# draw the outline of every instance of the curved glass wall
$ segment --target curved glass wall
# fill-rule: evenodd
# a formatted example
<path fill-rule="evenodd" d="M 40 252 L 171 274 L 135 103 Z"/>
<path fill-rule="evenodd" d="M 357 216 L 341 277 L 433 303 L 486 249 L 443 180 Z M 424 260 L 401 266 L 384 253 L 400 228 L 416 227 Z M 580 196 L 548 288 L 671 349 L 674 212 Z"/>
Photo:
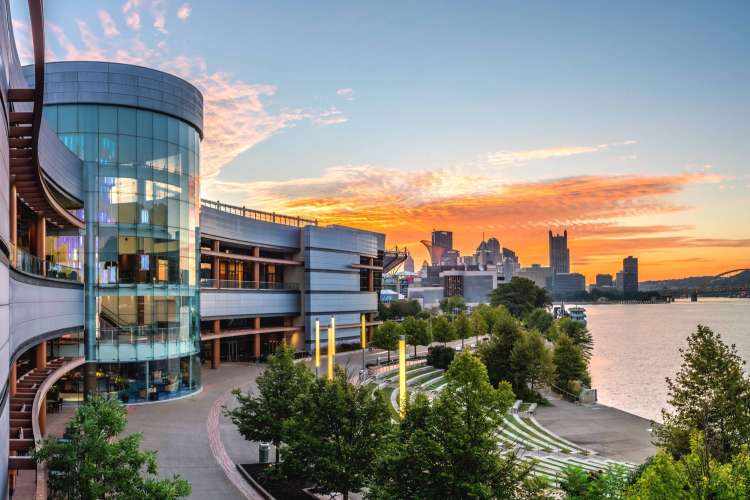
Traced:
<path fill-rule="evenodd" d="M 84 161 L 84 212 L 86 227 L 84 270 L 87 298 L 87 323 L 96 335 L 87 337 L 87 357 L 100 363 L 99 377 L 107 380 L 99 385 L 122 387 L 130 402 L 162 399 L 181 395 L 199 388 L 199 292 L 196 269 L 199 193 L 199 134 L 193 127 L 178 119 L 156 112 L 118 106 L 87 104 L 46 105 L 44 112 L 45 120 L 70 150 Z"/>

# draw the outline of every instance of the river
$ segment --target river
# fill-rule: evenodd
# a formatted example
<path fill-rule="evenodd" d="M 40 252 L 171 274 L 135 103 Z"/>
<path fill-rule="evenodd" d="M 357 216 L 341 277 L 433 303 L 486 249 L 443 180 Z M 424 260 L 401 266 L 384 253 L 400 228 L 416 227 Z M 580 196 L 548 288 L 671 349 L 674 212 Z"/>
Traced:
<path fill-rule="evenodd" d="M 588 325 L 595 342 L 594 352 L 590 367 L 593 387 L 597 389 L 599 402 L 647 418 L 660 421 L 660 410 L 666 405 L 667 393 L 665 377 L 674 377 L 680 367 L 681 359 L 678 349 L 686 346 L 686 338 L 699 323 L 708 326 L 721 335 L 725 342 L 736 345 L 738 352 L 745 360 L 750 361 L 750 299 L 718 299 L 702 298 L 697 302 L 679 301 L 669 304 L 587 305 Z"/>

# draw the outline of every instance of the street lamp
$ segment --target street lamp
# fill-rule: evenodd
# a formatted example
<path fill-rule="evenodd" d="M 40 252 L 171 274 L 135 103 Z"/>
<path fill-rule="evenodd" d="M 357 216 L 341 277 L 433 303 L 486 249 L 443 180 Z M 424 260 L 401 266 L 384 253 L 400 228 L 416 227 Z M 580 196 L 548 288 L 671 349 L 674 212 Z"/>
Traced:
<path fill-rule="evenodd" d="M 363 312 L 361 315 L 361 337 L 362 359 L 362 363 L 363 377 L 366 369 L 365 355 L 365 351 L 367 342 L 366 333 L 366 322 L 365 315 Z"/>
<path fill-rule="evenodd" d="M 407 398 L 406 389 L 406 345 L 405 338 L 402 334 L 399 339 L 398 350 L 399 348 L 399 409 L 401 418 L 404 418 L 406 411 Z"/>
<path fill-rule="evenodd" d="M 327 358 L 328 366 L 328 372 L 327 377 L 329 381 L 333 380 L 333 374 L 335 351 L 335 318 L 331 317 L 328 329 L 328 354 Z"/>
<path fill-rule="evenodd" d="M 318 318 L 316 318 L 315 323 L 315 364 L 316 378 L 319 374 L 320 362 L 320 322 Z"/>

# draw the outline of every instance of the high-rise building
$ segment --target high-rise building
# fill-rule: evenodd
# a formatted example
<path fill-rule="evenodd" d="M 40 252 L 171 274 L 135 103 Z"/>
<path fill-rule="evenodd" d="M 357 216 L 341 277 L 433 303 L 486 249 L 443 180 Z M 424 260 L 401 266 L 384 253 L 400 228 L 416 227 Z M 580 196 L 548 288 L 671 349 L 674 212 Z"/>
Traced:
<path fill-rule="evenodd" d="M 437 266 L 441 265 L 446 254 L 453 249 L 453 235 L 451 231 L 439 230 L 433 230 L 430 241 L 426 240 L 421 240 L 421 243 L 427 248 L 430 255 L 430 265 Z"/>
<path fill-rule="evenodd" d="M 596 287 L 613 287 L 613 275 L 604 273 L 606 274 L 596 274 Z"/>
<path fill-rule="evenodd" d="M 477 248 L 475 255 L 477 264 L 481 266 L 495 266 L 501 262 L 501 248 L 499 240 L 496 238 L 492 237 L 487 240 L 482 241 Z"/>
<path fill-rule="evenodd" d="M 567 230 L 564 231 L 563 235 L 554 235 L 550 229 L 549 234 L 549 264 L 552 269 L 554 274 L 570 272 L 570 254 L 567 243 Z"/>
<path fill-rule="evenodd" d="M 532 264 L 531 267 L 520 268 L 516 274 L 516 276 L 528 279 L 534 282 L 539 288 L 548 288 L 548 283 L 553 274 L 552 268 L 542 266 L 539 264 Z"/>
<path fill-rule="evenodd" d="M 633 294 L 638 292 L 638 259 L 635 257 L 629 256 L 623 259 L 623 264 L 622 277 L 623 281 L 622 290 L 624 294 Z"/>
<path fill-rule="evenodd" d="M 553 277 L 553 292 L 556 296 L 565 298 L 574 294 L 585 291 L 585 276 L 579 273 L 556 273 Z"/>
<path fill-rule="evenodd" d="M 408 255 L 404 263 L 404 271 L 413 273 L 415 270 L 415 265 L 413 257 L 410 255 Z"/>

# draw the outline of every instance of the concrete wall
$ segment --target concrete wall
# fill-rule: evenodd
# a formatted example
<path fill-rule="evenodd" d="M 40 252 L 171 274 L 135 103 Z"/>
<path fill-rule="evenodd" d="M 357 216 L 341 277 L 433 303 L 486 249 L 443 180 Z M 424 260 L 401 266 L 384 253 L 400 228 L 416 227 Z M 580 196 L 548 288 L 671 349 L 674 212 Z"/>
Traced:
<path fill-rule="evenodd" d="M 214 238 L 255 246 L 291 251 L 298 249 L 300 240 L 300 229 L 296 227 L 259 221 L 242 216 L 232 214 L 211 208 L 201 207 L 200 219 L 201 235 L 205 237 Z"/>
<path fill-rule="evenodd" d="M 252 290 L 223 290 L 201 289 L 200 305 L 201 319 L 207 319 L 286 315 L 300 315 L 300 291 Z"/>

